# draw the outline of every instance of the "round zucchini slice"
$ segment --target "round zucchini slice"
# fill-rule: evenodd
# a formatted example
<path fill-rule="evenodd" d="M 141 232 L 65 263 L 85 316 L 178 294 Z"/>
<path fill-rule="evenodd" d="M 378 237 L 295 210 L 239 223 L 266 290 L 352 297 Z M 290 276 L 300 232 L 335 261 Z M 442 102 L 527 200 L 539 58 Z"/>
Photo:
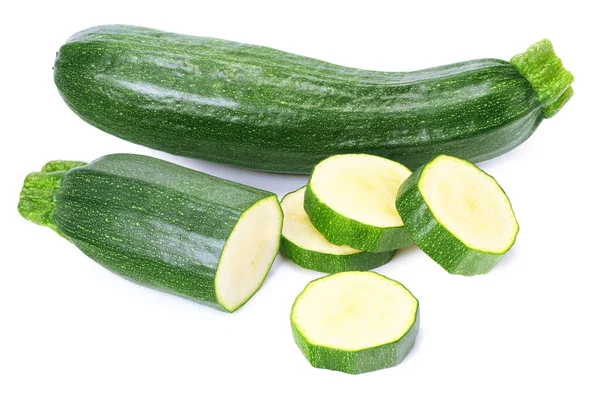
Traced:
<path fill-rule="evenodd" d="M 495 179 L 470 162 L 455 157 L 440 155 L 414 172 L 399 188 L 396 204 L 398 210 L 416 245 L 450 273 L 464 275 L 485 274 L 493 268 L 515 243 L 519 227 L 510 202 L 505 193 Z"/>
<path fill-rule="evenodd" d="M 333 273 L 347 271 L 366 271 L 380 266 L 390 261 L 395 254 L 395 250 L 375 253 L 366 252 L 346 246 L 337 246 L 327 241 L 313 226 L 304 209 L 305 186 L 283 197 L 281 204 L 284 215 L 283 230 L 280 249 L 281 253 L 293 262 L 304 268 L 326 273 Z"/>
<path fill-rule="evenodd" d="M 414 346 L 419 326 L 419 302 L 402 284 L 374 272 L 353 271 L 334 274 L 310 282 L 297 298 L 292 308 L 291 317 L 292 330 L 295 342 L 313 367 L 334 370 L 352 374 L 357 374 L 395 366 L 401 362 Z"/>
<path fill-rule="evenodd" d="M 345 154 L 329 157 L 317 165 L 312 174 L 305 194 L 304 207 L 313 225 L 330 242 L 337 245 L 346 245 L 352 248 L 372 252 L 379 252 L 393 250 L 411 245 L 412 241 L 395 206 L 396 194 L 402 182 L 410 176 L 411 171 L 399 163 L 380 157 L 363 154 Z"/>

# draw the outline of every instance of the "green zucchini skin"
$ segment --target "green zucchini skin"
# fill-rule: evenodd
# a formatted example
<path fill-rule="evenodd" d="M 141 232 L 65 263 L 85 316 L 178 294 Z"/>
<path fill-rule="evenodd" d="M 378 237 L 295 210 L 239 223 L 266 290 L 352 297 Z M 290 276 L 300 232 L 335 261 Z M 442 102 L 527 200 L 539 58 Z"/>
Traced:
<path fill-rule="evenodd" d="M 353 254 L 339 255 L 323 253 L 302 248 L 286 238 L 283 235 L 281 239 L 280 251 L 286 258 L 303 268 L 325 273 L 330 274 L 349 271 L 367 271 L 383 265 L 391 261 L 395 254 L 395 250 L 375 253 L 369 252 L 362 252 Z"/>
<path fill-rule="evenodd" d="M 413 169 L 439 154 L 447 154 L 477 162 L 498 156 L 516 147 L 528 138 L 544 118 L 543 106 L 530 83 L 511 63 L 494 59 L 481 59 L 413 72 L 376 72 L 344 67 L 268 48 L 209 38 L 187 36 L 132 26 L 110 25 L 90 28 L 73 36 L 60 48 L 55 61 L 54 80 L 63 98 L 72 110 L 84 120 L 102 130 L 126 140 L 170 153 L 264 171 L 308 174 L 317 163 L 334 154 L 367 153 L 395 160 Z M 571 86 L 569 81 L 558 89 L 561 94 Z M 533 75 L 539 76 L 537 63 Z"/>
<path fill-rule="evenodd" d="M 418 185 L 425 165 L 416 170 L 400 187 L 397 195 L 396 206 L 404 222 L 407 230 L 417 246 L 449 273 L 467 276 L 486 274 L 493 269 L 506 253 L 490 253 L 470 248 L 457 238 L 438 221 L 432 213 L 419 189 Z"/>
<path fill-rule="evenodd" d="M 330 242 L 337 245 L 345 245 L 350 247 L 368 252 L 385 252 L 402 248 L 412 245 L 413 241 L 405 226 L 382 228 L 365 224 L 344 216 L 335 211 L 319 199 L 313 191 L 309 182 L 306 187 L 304 207 L 311 221 L 317 230 Z"/>
<path fill-rule="evenodd" d="M 383 265 L 391 261 L 395 253 L 395 250 L 374 253 L 362 251 L 344 254 L 336 254 L 332 252 L 327 252 L 322 248 L 311 247 L 301 243 L 298 237 L 294 237 L 293 232 L 286 232 L 286 227 L 289 222 L 293 227 L 294 211 L 294 207 L 287 205 L 289 201 L 293 201 L 298 198 L 304 199 L 305 186 L 293 192 L 289 193 L 283 197 L 280 203 L 284 214 L 284 224 L 281 237 L 280 250 L 281 254 L 297 265 L 303 268 L 329 274 L 350 271 L 367 271 Z M 314 234 L 320 234 L 314 230 Z"/>
<path fill-rule="evenodd" d="M 112 272 L 141 285 L 176 295 L 225 311 L 230 311 L 220 304 L 215 289 L 215 278 L 221 255 L 226 242 L 244 211 L 261 200 L 277 196 L 272 193 L 222 179 L 150 157 L 130 154 L 113 154 L 98 159 L 88 164 L 80 163 L 67 164 L 66 170 L 32 173 L 26 179 L 18 209 L 24 217 L 34 222 L 52 227 L 78 247 L 85 254 Z"/>
<path fill-rule="evenodd" d="M 414 346 L 417 336 L 419 328 L 419 316 L 420 312 L 418 311 L 415 323 L 409 331 L 401 338 L 397 341 L 376 347 L 357 351 L 345 351 L 337 349 L 314 345 L 300 333 L 296 327 L 292 323 L 292 331 L 294 339 L 297 345 L 313 367 L 318 368 L 339 371 L 350 374 L 359 374 L 396 366 L 405 358 Z"/>

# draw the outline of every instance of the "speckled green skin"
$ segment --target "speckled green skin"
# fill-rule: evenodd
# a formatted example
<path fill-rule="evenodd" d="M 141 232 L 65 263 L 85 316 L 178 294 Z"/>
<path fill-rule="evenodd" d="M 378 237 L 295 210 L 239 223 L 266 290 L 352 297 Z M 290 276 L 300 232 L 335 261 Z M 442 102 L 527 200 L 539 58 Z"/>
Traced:
<path fill-rule="evenodd" d="M 39 186 L 39 174 L 51 176 L 57 172 L 31 174 L 26 179 L 19 206 L 22 215 L 33 222 L 51 227 L 65 236 L 91 258 L 111 271 L 136 283 L 193 300 L 229 312 L 217 301 L 214 282 L 218 265 L 224 245 L 243 212 L 259 201 L 275 195 L 271 193 L 215 177 L 150 157 L 128 154 L 112 154 L 66 172 L 51 186 Z M 27 206 L 33 201 L 31 187 L 38 187 L 37 198 L 46 200 L 36 204 L 44 212 L 33 213 L 35 207 Z M 45 214 L 45 219 L 31 218 L 38 214 Z"/>
<path fill-rule="evenodd" d="M 410 246 L 413 242 L 409 233 L 404 226 L 396 227 L 388 227 L 384 228 L 362 223 L 341 214 L 331 208 L 319 199 L 312 189 L 309 181 L 305 193 L 304 208 L 315 228 L 330 242 L 337 245 L 346 245 L 353 248 L 369 252 L 383 252 L 393 250 Z"/>
<path fill-rule="evenodd" d="M 281 241 L 280 252 L 291 261 L 303 268 L 317 271 L 329 274 L 348 271 L 365 271 L 373 269 L 388 263 L 394 256 L 395 250 L 375 253 L 369 252 L 363 252 L 352 254 L 338 255 L 319 252 L 303 248 L 299 246 L 282 236 Z"/>
<path fill-rule="evenodd" d="M 405 224 L 407 230 L 418 247 L 447 271 L 452 274 L 470 276 L 488 273 L 500 261 L 513 245 L 514 241 L 501 253 L 490 253 L 471 248 L 466 245 L 455 236 L 434 217 L 425 199 L 419 189 L 419 181 L 426 164 L 414 172 L 401 186 L 397 194 L 396 206 Z M 477 168 L 474 164 L 472 168 Z"/>
<path fill-rule="evenodd" d="M 356 351 L 349 351 L 315 345 L 298 330 L 293 321 L 291 323 L 294 340 L 301 351 L 313 367 L 338 371 L 350 374 L 359 374 L 396 366 L 407 356 L 414 346 L 419 329 L 420 317 L 420 306 L 418 306 L 413 325 L 401 338 L 396 341 L 372 348 L 368 348 Z"/>
<path fill-rule="evenodd" d="M 493 59 L 474 60 L 415 72 L 377 72 L 344 67 L 268 48 L 209 38 L 186 36 L 137 27 L 113 25 L 90 28 L 71 37 L 57 54 L 54 75 L 56 85 L 65 101 L 82 119 L 107 132 L 129 141 L 175 154 L 265 171 L 308 174 L 317 163 L 331 155 L 347 153 L 367 153 L 395 160 L 413 169 L 442 152 L 477 162 L 498 156 L 516 147 L 530 136 L 545 116 L 530 83 L 509 62 Z"/>

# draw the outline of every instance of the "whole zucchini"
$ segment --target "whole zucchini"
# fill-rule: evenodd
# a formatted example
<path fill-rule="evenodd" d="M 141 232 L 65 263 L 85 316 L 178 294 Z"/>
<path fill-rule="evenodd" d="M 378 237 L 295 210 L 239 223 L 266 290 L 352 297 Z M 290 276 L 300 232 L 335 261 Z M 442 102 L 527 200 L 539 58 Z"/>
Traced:
<path fill-rule="evenodd" d="M 215 177 L 150 157 L 128 154 L 113 154 L 89 163 L 57 161 L 49 162 L 41 171 L 29 174 L 25 180 L 19 203 L 19 211 L 27 220 L 50 227 L 69 240 L 88 256 L 111 271 L 136 283 L 180 296 L 223 310 L 232 312 L 244 304 L 260 287 L 278 252 L 283 216 L 277 197 L 272 193 Z"/>
<path fill-rule="evenodd" d="M 481 59 L 413 72 L 376 72 L 344 67 L 268 48 L 209 38 L 187 36 L 138 27 L 116 25 L 94 27 L 76 34 L 57 53 L 54 75 L 56 85 L 65 101 L 82 119 L 107 132 L 132 142 L 171 153 L 259 170 L 292 173 L 310 173 L 314 165 L 331 155 L 343 153 L 367 153 L 395 160 L 414 169 L 439 154 L 453 155 L 475 162 L 495 157 L 513 149 L 528 138 L 544 118 L 553 116 L 572 94 L 572 75 L 563 68 L 549 41 L 543 40 L 509 62 L 493 59 Z"/>

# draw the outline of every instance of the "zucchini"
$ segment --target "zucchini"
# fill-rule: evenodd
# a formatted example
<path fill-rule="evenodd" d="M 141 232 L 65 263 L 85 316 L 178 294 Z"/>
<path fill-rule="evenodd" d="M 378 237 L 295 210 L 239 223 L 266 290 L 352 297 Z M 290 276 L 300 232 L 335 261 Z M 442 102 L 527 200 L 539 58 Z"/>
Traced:
<path fill-rule="evenodd" d="M 306 189 L 304 207 L 313 225 L 327 240 L 336 245 L 346 245 L 356 249 L 372 252 L 387 251 L 409 246 L 412 241 L 395 206 L 396 195 L 402 182 L 411 175 L 411 171 L 399 163 L 379 157 L 365 154 L 347 154 L 329 157 L 315 167 Z"/>
<path fill-rule="evenodd" d="M 401 186 L 398 192 L 396 205 L 408 231 L 418 247 L 450 273 L 464 275 L 484 274 L 490 271 L 510 249 L 515 242 L 519 227 L 510 202 L 505 193 L 495 180 L 470 162 L 453 157 L 441 155 L 430 162 L 416 170 Z"/>
<path fill-rule="evenodd" d="M 73 243 L 85 254 L 111 271 L 138 284 L 184 297 L 231 313 L 244 304 L 261 286 L 278 252 L 283 217 L 277 197 L 272 193 L 222 179 L 150 157 L 130 154 L 112 154 L 89 163 L 55 161 L 26 177 L 20 198 L 19 211 L 28 220 L 54 229 Z"/>
<path fill-rule="evenodd" d="M 301 267 L 321 272 L 332 273 L 347 271 L 363 271 L 372 269 L 387 263 L 393 258 L 395 251 L 372 253 L 357 250 L 347 246 L 337 246 L 327 241 L 314 227 L 304 209 L 305 186 L 304 187 L 286 195 L 280 203 L 284 214 L 284 219 L 280 250 L 283 255 Z"/>
<path fill-rule="evenodd" d="M 297 298 L 292 308 L 291 319 L 293 337 L 300 350 L 314 367 L 339 371 L 351 374 L 357 374 L 395 366 L 401 362 L 414 346 L 419 328 L 419 302 L 402 284 L 373 272 L 343 272 L 318 279 L 310 282 Z"/>
<path fill-rule="evenodd" d="M 510 62 L 493 59 L 480 59 L 413 72 L 377 72 L 344 67 L 268 48 L 209 38 L 195 37 L 130 26 L 113 25 L 94 27 L 75 34 L 60 48 L 55 61 L 54 80 L 63 98 L 71 109 L 84 120 L 102 130 L 126 140 L 170 153 L 265 171 L 308 174 L 317 163 L 332 155 L 347 153 L 367 153 L 395 160 L 413 169 L 440 154 L 449 154 L 477 162 L 498 156 L 518 146 L 531 135 L 544 118 L 554 115 L 572 94 L 572 75 L 564 69 L 548 41 L 544 40 Z"/>

